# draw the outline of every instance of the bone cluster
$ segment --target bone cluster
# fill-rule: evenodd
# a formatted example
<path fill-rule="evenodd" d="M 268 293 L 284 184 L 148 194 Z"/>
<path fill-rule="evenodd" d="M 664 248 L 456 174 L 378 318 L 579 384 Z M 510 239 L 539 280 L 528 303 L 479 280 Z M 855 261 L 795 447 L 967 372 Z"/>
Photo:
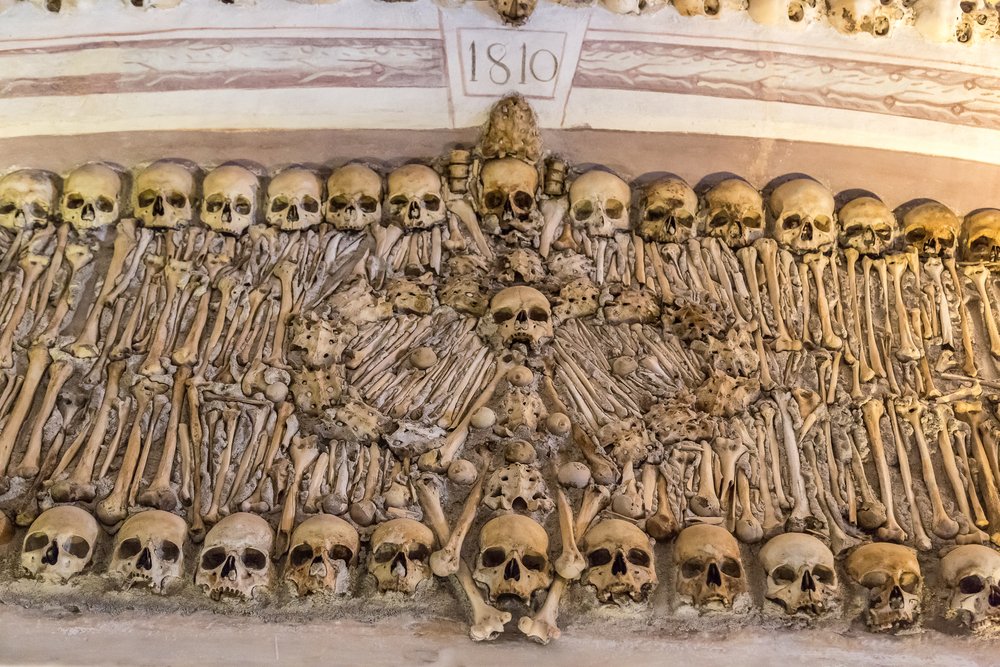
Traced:
<path fill-rule="evenodd" d="M 557 637 L 561 600 L 577 587 L 594 601 L 647 614 L 658 585 L 669 587 L 678 603 L 710 614 L 753 605 L 816 622 L 845 613 L 858 599 L 871 629 L 892 631 L 920 624 L 928 569 L 958 622 L 982 631 L 1000 619 L 1000 502 L 997 433 L 1000 343 L 994 305 L 1000 248 L 1000 211 L 981 208 L 961 218 L 941 203 L 918 200 L 893 212 L 873 194 L 841 200 L 811 177 L 778 178 L 762 190 L 733 176 L 692 187 L 677 176 L 628 181 L 602 168 L 579 170 L 543 150 L 532 109 L 519 97 L 498 101 L 477 145 L 452 149 L 439 160 L 381 169 L 356 161 L 325 172 L 298 164 L 266 173 L 253 165 L 231 162 L 204 171 L 182 160 L 162 160 L 128 172 L 106 164 L 86 163 L 64 176 L 22 168 L 0 177 L 0 370 L 0 507 L 16 528 L 22 574 L 69 587 L 86 576 L 165 595 L 197 587 L 215 601 L 277 599 L 291 605 L 310 595 L 368 595 L 387 602 L 458 590 L 468 604 L 473 640 L 517 631 L 544 644 Z M 767 581 L 763 597 L 753 597 L 752 577 Z"/>
<path fill-rule="evenodd" d="M 825 23 L 841 34 L 852 35 L 864 34 L 876 38 L 884 38 L 913 29 L 923 38 L 933 42 L 971 44 L 988 43 L 1000 34 L 1000 10 L 992 0 L 673 0 L 560 0 L 564 4 L 577 8 L 598 3 L 612 13 L 631 16 L 647 15 L 662 11 L 672 11 L 681 16 L 709 20 L 746 11 L 757 24 L 788 29 L 801 28 L 812 23 Z M 537 7 L 538 0 L 488 0 L 499 20 L 508 25 L 519 26 L 526 24 Z M 0 0 L 0 14 L 22 1 L 36 6 L 39 12 L 72 14 L 79 10 L 76 0 Z M 124 3 L 124 10 L 133 12 L 184 9 L 183 0 L 130 0 Z M 254 4 L 251 0 L 219 0 L 245 11 Z M 311 4 L 327 4 L 335 0 L 309 0 Z"/>

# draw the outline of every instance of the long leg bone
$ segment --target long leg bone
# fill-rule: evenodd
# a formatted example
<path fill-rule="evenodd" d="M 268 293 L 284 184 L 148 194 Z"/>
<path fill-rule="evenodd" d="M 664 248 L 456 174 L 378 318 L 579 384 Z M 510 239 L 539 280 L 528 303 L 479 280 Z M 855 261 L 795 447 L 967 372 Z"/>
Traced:
<path fill-rule="evenodd" d="M 782 471 L 780 462 L 775 423 L 776 410 L 770 402 L 763 402 L 758 409 L 764 421 L 764 426 L 771 464 L 771 475 L 779 508 L 784 509 L 789 509 L 791 504 L 784 492 L 782 480 Z"/>
<path fill-rule="evenodd" d="M 791 532 L 803 532 L 811 516 L 807 493 L 802 475 L 800 455 L 788 403 L 790 398 L 787 392 L 777 392 L 775 396 L 783 428 L 783 439 L 793 501 L 792 510 L 786 521 L 786 528 Z"/>
<path fill-rule="evenodd" d="M 293 478 L 285 494 L 284 504 L 275 543 L 275 554 L 284 554 L 287 550 L 296 512 L 298 493 L 305 471 L 317 458 L 319 453 L 317 436 L 294 437 L 289 452 L 293 465 Z"/>
<path fill-rule="evenodd" d="M 78 288 L 76 278 L 80 270 L 92 261 L 93 255 L 87 246 L 80 244 L 71 244 L 66 247 L 64 254 L 69 267 L 66 281 L 55 308 L 48 320 L 45 330 L 40 333 L 35 340 L 35 343 L 50 344 L 55 341 L 61 330 L 64 319 L 73 306 Z"/>
<path fill-rule="evenodd" d="M 884 404 L 878 399 L 870 399 L 862 405 L 863 419 L 868 436 L 869 444 L 872 449 L 878 474 L 881 493 L 881 500 L 886 512 L 886 523 L 877 530 L 880 538 L 887 541 L 902 542 L 906 540 L 906 533 L 898 524 L 896 519 L 893 502 L 893 492 L 881 432 L 880 421 L 885 412 Z"/>
<path fill-rule="evenodd" d="M 942 276 L 944 265 L 939 257 L 930 257 L 924 265 L 924 272 L 931 277 L 931 282 L 927 285 L 933 289 L 937 310 L 936 322 L 942 345 L 948 348 L 953 348 L 954 344 L 952 320 L 948 298 L 943 285 Z"/>
<path fill-rule="evenodd" d="M 801 341 L 792 340 L 787 329 L 782 312 L 780 300 L 781 295 L 777 272 L 777 243 L 772 239 L 762 238 L 757 240 L 754 244 L 765 268 L 765 275 L 769 297 L 777 330 L 777 337 L 775 341 L 775 349 L 779 352 L 801 350 Z"/>
<path fill-rule="evenodd" d="M 897 410 L 910 424 L 920 454 L 923 478 L 930 498 L 933 511 L 932 528 L 933 533 L 943 539 L 953 539 L 958 533 L 960 528 L 957 522 L 948 515 L 944 508 L 933 467 L 933 463 L 923 430 L 921 420 L 924 408 L 922 404 L 912 396 L 907 399 L 898 401 L 895 406 Z M 948 469 L 948 460 L 954 468 L 953 454 L 948 443 L 948 454 L 942 453 L 942 457 L 946 462 L 944 468 Z"/>
<path fill-rule="evenodd" d="M 29 253 L 21 258 L 20 265 L 23 275 L 21 289 L 13 310 L 6 318 L 4 327 L 0 335 L 0 368 L 9 368 L 14 364 L 13 349 L 13 337 L 26 311 L 31 290 L 37 280 L 42 274 L 49 261 L 46 256 Z"/>
<path fill-rule="evenodd" d="M 977 291 L 981 315 L 986 327 L 990 343 L 990 352 L 995 359 L 1000 359 L 1000 333 L 998 329 L 987 287 L 987 282 L 991 274 L 990 269 L 984 265 L 979 264 L 963 267 L 963 272 L 972 282 L 975 286 Z"/>
<path fill-rule="evenodd" d="M 698 516 L 707 517 L 718 517 L 721 513 L 721 504 L 716 489 L 714 478 L 713 449 L 709 443 L 703 442 L 699 469 L 699 484 L 697 494 L 692 497 L 689 504 L 692 512 Z"/>
<path fill-rule="evenodd" d="M 980 488 L 985 504 L 986 515 L 991 529 L 991 539 L 995 544 L 1000 545 L 1000 495 L 998 491 L 996 478 L 981 436 L 982 423 L 984 419 L 981 402 L 958 402 L 953 407 L 956 418 L 966 423 L 970 429 L 973 455 L 978 465 Z"/>
<path fill-rule="evenodd" d="M 963 370 L 969 377 L 975 377 L 978 373 L 976 368 L 974 350 L 972 324 L 963 288 L 962 282 L 959 277 L 954 256 L 944 258 L 945 265 L 951 277 L 953 289 L 958 301 L 964 355 Z"/>
<path fill-rule="evenodd" d="M 487 472 L 483 469 L 478 476 L 465 501 L 462 512 L 450 534 L 448 541 L 438 550 L 432 553 L 430 559 L 430 566 L 435 575 L 443 578 L 458 573 L 462 548 L 465 538 L 475 519 L 477 508 L 482 497 L 483 482 Z"/>
<path fill-rule="evenodd" d="M 26 450 L 19 464 L 13 469 L 12 476 L 31 479 L 38 475 L 44 428 L 56 406 L 56 402 L 63 386 L 73 373 L 75 369 L 72 358 L 68 354 L 54 349 L 52 355 L 54 360 L 48 369 L 49 380 L 42 398 L 41 404 L 36 411 Z"/>
<path fill-rule="evenodd" d="M 873 265 L 872 258 L 865 256 L 862 260 L 865 332 L 868 354 L 868 359 L 872 369 L 878 377 L 886 377 L 886 371 L 876 342 L 876 338 L 872 300 L 872 292 L 871 269 Z"/>
<path fill-rule="evenodd" d="M 190 366 L 180 366 L 175 374 L 171 397 L 171 403 L 161 455 L 156 472 L 148 487 L 139 497 L 139 503 L 144 506 L 157 508 L 166 511 L 173 510 L 177 502 L 177 495 L 170 486 L 170 477 L 177 448 L 177 435 L 187 387 L 191 374 Z M 190 469 L 190 461 L 182 461 L 182 478 L 181 487 L 186 489 L 189 483 Z M 186 458 L 186 452 L 182 452 L 182 458 Z"/>
<path fill-rule="evenodd" d="M 914 545 L 919 551 L 928 551 L 931 547 L 931 542 L 924 529 L 919 509 L 916 505 L 909 460 L 898 423 L 897 410 L 893 399 L 887 399 L 889 421 L 896 449 L 897 461 L 900 470 L 905 496 L 910 509 L 911 527 Z"/>
<path fill-rule="evenodd" d="M 50 352 L 45 346 L 35 345 L 28 350 L 28 364 L 20 390 L 0 433 L 0 475 L 3 475 L 9 462 L 19 435 L 33 403 L 38 386 L 50 360 Z"/>
<path fill-rule="evenodd" d="M 903 290 L 902 286 L 903 276 L 908 266 L 907 254 L 894 254 L 888 256 L 885 261 L 885 266 L 892 277 L 895 306 L 895 315 L 899 337 L 899 348 L 897 354 L 900 359 L 906 361 L 916 360 L 921 356 L 921 352 L 915 344 L 913 334 L 911 330 L 907 308 L 903 298 Z M 886 285 L 882 284 L 885 290 Z"/>
<path fill-rule="evenodd" d="M 827 297 L 825 283 L 825 273 L 830 260 L 827 255 L 820 253 L 815 253 L 804 256 L 805 263 L 811 270 L 816 288 L 816 302 L 821 324 L 823 346 L 832 350 L 840 349 L 843 344 L 842 339 L 834 332 Z"/>

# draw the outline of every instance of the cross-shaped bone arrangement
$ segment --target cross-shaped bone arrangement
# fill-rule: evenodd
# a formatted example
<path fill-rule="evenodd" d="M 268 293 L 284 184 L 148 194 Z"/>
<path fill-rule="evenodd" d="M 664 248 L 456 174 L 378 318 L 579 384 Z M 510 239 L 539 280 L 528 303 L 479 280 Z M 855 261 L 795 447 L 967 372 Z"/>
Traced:
<path fill-rule="evenodd" d="M 6 537 L 24 575 L 59 584 L 106 575 L 107 585 L 168 595 L 203 590 L 207 601 L 276 599 L 289 606 L 309 595 L 396 597 L 459 593 L 469 605 L 471 638 L 483 641 L 511 631 L 544 643 L 558 637 L 560 604 L 582 589 L 591 605 L 620 604 L 638 615 L 667 600 L 653 591 L 669 586 L 677 602 L 711 614 L 751 602 L 810 619 L 842 613 L 850 596 L 867 599 L 864 619 L 873 630 L 898 630 L 920 622 L 925 569 L 938 570 L 957 618 L 979 631 L 1000 619 L 1000 490 L 997 443 L 1000 340 L 995 311 L 1000 211 L 983 208 L 961 218 L 939 201 L 916 200 L 893 211 L 871 192 L 844 201 L 809 176 L 777 178 L 761 190 L 736 176 L 691 186 L 677 175 L 628 181 L 604 168 L 578 169 L 543 149 L 531 106 L 515 95 L 495 104 L 479 143 L 425 163 L 293 165 L 271 171 L 237 161 L 205 169 L 181 159 L 160 160 L 130 171 L 104 163 L 85 163 L 64 176 L 20 168 L 0 178 L 0 500 Z M 762 599 L 752 600 L 753 576 L 767 581 Z"/>

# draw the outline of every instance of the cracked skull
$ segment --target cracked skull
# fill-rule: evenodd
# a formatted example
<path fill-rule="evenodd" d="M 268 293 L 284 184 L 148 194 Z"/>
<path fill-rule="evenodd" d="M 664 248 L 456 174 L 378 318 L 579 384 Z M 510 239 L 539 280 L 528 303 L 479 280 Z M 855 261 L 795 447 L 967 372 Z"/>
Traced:
<path fill-rule="evenodd" d="M 544 528 L 531 518 L 516 514 L 508 514 L 494 518 L 485 524 L 480 533 L 480 549 L 474 573 L 474 579 L 487 588 L 491 602 L 506 596 L 517 598 L 529 604 L 534 594 L 548 587 L 552 579 L 552 573 L 548 555 L 549 538 Z"/>
<path fill-rule="evenodd" d="M 962 258 L 964 262 L 976 263 L 983 262 L 995 263 L 1000 261 L 1000 210 L 994 209 L 985 209 L 966 216 L 962 229 Z"/>
<path fill-rule="evenodd" d="M 20 564 L 32 577 L 54 583 L 61 583 L 80 573 L 91 561 L 99 532 L 98 524 L 90 514 L 81 508 L 66 505 L 53 507 L 43 512 L 31 525 L 23 542 Z"/>
<path fill-rule="evenodd" d="M 536 289 L 525 286 L 505 288 L 494 296 L 490 305 L 492 319 L 496 326 L 494 341 L 500 346 L 508 347 L 514 344 L 523 343 L 534 351 L 553 337 L 553 327 L 550 304 L 545 296 Z"/>
<path fill-rule="evenodd" d="M 383 188 L 381 175 L 364 164 L 351 163 L 336 169 L 330 176 L 327 182 L 327 199 L 324 205 L 324 213 L 326 221 L 331 223 L 339 231 L 360 231 L 381 220 Z"/>
<path fill-rule="evenodd" d="M 872 630 L 882 631 L 911 625 L 920 613 L 923 580 L 915 551 L 905 546 L 889 543 L 869 543 L 856 548 L 849 556 L 846 562 L 847 572 L 853 580 L 869 590 L 867 621 Z"/>
<path fill-rule="evenodd" d="M 882 201 L 874 197 L 863 196 L 852 200 L 843 206 L 839 212 L 840 229 L 839 242 L 841 247 L 856 249 L 861 255 L 878 256 L 891 247 L 894 240 L 897 227 L 895 216 Z"/>
<path fill-rule="evenodd" d="M 231 235 L 239 235 L 245 232 L 256 219 L 260 186 L 258 177 L 247 169 L 238 165 L 223 165 L 210 172 L 206 177 L 203 184 L 204 198 L 201 211 L 202 221 L 214 231 Z"/>
<path fill-rule="evenodd" d="M 48 173 L 36 170 L 18 170 L 8 174 L 0 179 L 0 226 L 12 230 L 30 229 L 47 225 L 57 203 L 57 190 L 54 180 Z"/>
<path fill-rule="evenodd" d="M 1000 553 L 989 547 L 976 544 L 957 546 L 941 559 L 941 577 L 947 587 L 951 592 L 949 604 L 950 611 L 961 617 L 963 622 L 975 631 L 995 628 L 1000 622 Z"/>
<path fill-rule="evenodd" d="M 721 181 L 704 194 L 704 209 L 703 234 L 710 237 L 716 237 L 731 248 L 743 247 L 751 244 L 763 235 L 765 228 L 765 219 L 763 201 L 760 193 L 744 180 L 737 178 L 732 178 Z"/>
<path fill-rule="evenodd" d="M 536 196 L 538 185 L 538 173 L 535 167 L 517 158 L 509 157 L 487 160 L 483 165 L 480 176 L 480 185 L 479 210 L 484 228 L 494 233 L 505 234 L 513 230 L 533 238 L 539 233 L 543 220 L 537 207 Z"/>
<path fill-rule="evenodd" d="M 350 523 L 338 517 L 326 513 L 307 518 L 296 528 L 291 537 L 289 555 L 285 566 L 284 579 L 293 584 L 297 595 L 302 596 L 312 593 L 330 592 L 344 594 L 348 583 L 348 568 L 355 563 L 360 545 L 359 533 Z"/>
<path fill-rule="evenodd" d="M 408 231 L 429 229 L 443 223 L 446 218 L 446 210 L 443 199 L 442 181 L 438 173 L 428 166 L 419 164 L 411 164 L 400 167 L 388 175 L 388 198 L 389 214 L 392 221 Z"/>
<path fill-rule="evenodd" d="M 574 224 L 583 229 L 590 235 L 596 237 L 613 237 L 615 233 L 629 231 L 629 216 L 630 190 L 627 183 L 613 173 L 597 170 L 591 170 L 574 179 L 569 191 L 570 214 Z"/>
<path fill-rule="evenodd" d="M 937 202 L 926 202 L 910 210 L 904 215 L 902 235 L 908 248 L 916 250 L 921 256 L 952 256 L 956 245 L 961 224 L 957 216 L 947 207 Z"/>
<path fill-rule="evenodd" d="M 678 569 L 677 591 L 681 595 L 691 600 L 696 607 L 714 609 L 731 607 L 736 596 L 746 591 L 746 581 L 738 543 L 724 527 L 708 524 L 695 524 L 684 529 L 676 539 L 674 554 Z"/>
<path fill-rule="evenodd" d="M 668 178 L 649 185 L 645 190 L 639 206 L 638 235 L 646 241 L 655 242 L 684 242 L 696 234 L 695 223 L 698 205 L 697 198 L 693 190 L 681 178 Z"/>
<path fill-rule="evenodd" d="M 379 524 L 371 536 L 371 549 L 368 560 L 368 570 L 377 580 L 379 592 L 383 593 L 391 591 L 410 595 L 414 593 L 419 584 L 431 577 L 429 561 L 433 548 L 434 537 L 430 529 L 423 524 L 412 519 L 398 518 Z"/>
<path fill-rule="evenodd" d="M 245 599 L 253 598 L 258 588 L 268 588 L 271 583 L 273 569 L 270 555 L 275 535 L 266 520 L 254 514 L 239 512 L 225 517 L 209 530 L 205 538 L 194 581 L 215 601 L 226 595 Z"/>
<path fill-rule="evenodd" d="M 657 585 L 658 581 L 654 566 L 653 541 L 641 530 L 630 522 L 618 519 L 607 519 L 597 523 L 588 530 L 582 541 L 581 547 L 587 561 L 582 580 L 584 584 L 594 586 L 599 600 L 609 602 L 620 596 L 627 596 L 636 601 L 643 601 Z"/>
<path fill-rule="evenodd" d="M 88 163 L 77 168 L 69 174 L 65 181 L 60 207 L 62 219 L 72 225 L 74 229 L 83 230 L 95 229 L 113 224 L 118 220 L 120 212 L 120 200 L 122 192 L 122 182 L 118 173 L 106 165 L 98 163 Z"/>
<path fill-rule="evenodd" d="M 157 229 L 176 229 L 190 223 L 193 218 L 193 199 L 195 191 L 195 181 L 192 172 L 179 163 L 167 160 L 152 163 L 138 174 L 135 181 L 133 207 L 135 216 L 145 227 Z"/>
<path fill-rule="evenodd" d="M 153 509 L 134 515 L 125 521 L 116 537 L 109 573 L 122 580 L 122 586 L 126 589 L 138 584 L 148 585 L 155 593 L 163 593 L 168 585 L 183 578 L 183 548 L 187 535 L 187 526 L 182 518 L 169 512 Z"/>
<path fill-rule="evenodd" d="M 268 223 L 284 231 L 306 230 L 317 225 L 322 221 L 321 203 L 322 199 L 322 181 L 314 172 L 307 169 L 295 167 L 284 170 L 271 179 L 267 189 L 267 199 L 266 218 Z"/>
<path fill-rule="evenodd" d="M 836 230 L 834 224 L 834 214 L 835 204 L 833 196 L 824 186 L 813 180 L 806 178 L 798 178 L 783 183 L 774 189 L 770 196 L 769 203 L 774 220 L 773 237 L 782 247 L 795 253 L 815 252 L 828 249 L 836 239 Z"/>
<path fill-rule="evenodd" d="M 828 611 L 837 593 L 837 580 L 833 554 L 825 544 L 815 537 L 801 533 L 784 533 L 776 536 L 766 543 L 758 556 L 767 576 L 766 597 L 782 605 L 788 614 L 802 612 L 815 615 Z"/>

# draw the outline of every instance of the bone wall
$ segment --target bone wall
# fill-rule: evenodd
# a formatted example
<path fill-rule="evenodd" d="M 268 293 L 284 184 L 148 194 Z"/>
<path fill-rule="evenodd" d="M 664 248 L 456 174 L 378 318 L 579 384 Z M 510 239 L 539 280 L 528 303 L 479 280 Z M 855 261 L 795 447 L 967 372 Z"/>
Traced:
<path fill-rule="evenodd" d="M 4 231 L 0 341 L 0 470 L 3 474 L 4 591 L 24 604 L 84 600 L 101 608 L 130 603 L 152 611 L 168 608 L 294 617 L 321 603 L 328 614 L 371 614 L 378 609 L 464 609 L 472 640 L 513 633 L 545 644 L 561 636 L 560 614 L 613 624 L 649 618 L 757 619 L 767 627 L 866 627 L 878 632 L 992 632 L 996 620 L 1000 503 L 995 390 L 1000 349 L 994 268 L 1000 259 L 1000 213 L 979 201 L 959 210 L 914 195 L 892 209 L 872 193 L 840 193 L 803 174 L 773 174 L 763 188 L 729 174 L 710 175 L 693 188 L 678 176 L 651 175 L 628 182 L 610 170 L 551 151 L 526 100 L 512 95 L 496 103 L 477 141 L 447 145 L 435 160 L 339 161 L 333 170 L 160 159 L 127 172 L 97 161 L 75 166 L 63 178 L 39 169 L 15 169 L 0 179 L 0 226 Z"/>

